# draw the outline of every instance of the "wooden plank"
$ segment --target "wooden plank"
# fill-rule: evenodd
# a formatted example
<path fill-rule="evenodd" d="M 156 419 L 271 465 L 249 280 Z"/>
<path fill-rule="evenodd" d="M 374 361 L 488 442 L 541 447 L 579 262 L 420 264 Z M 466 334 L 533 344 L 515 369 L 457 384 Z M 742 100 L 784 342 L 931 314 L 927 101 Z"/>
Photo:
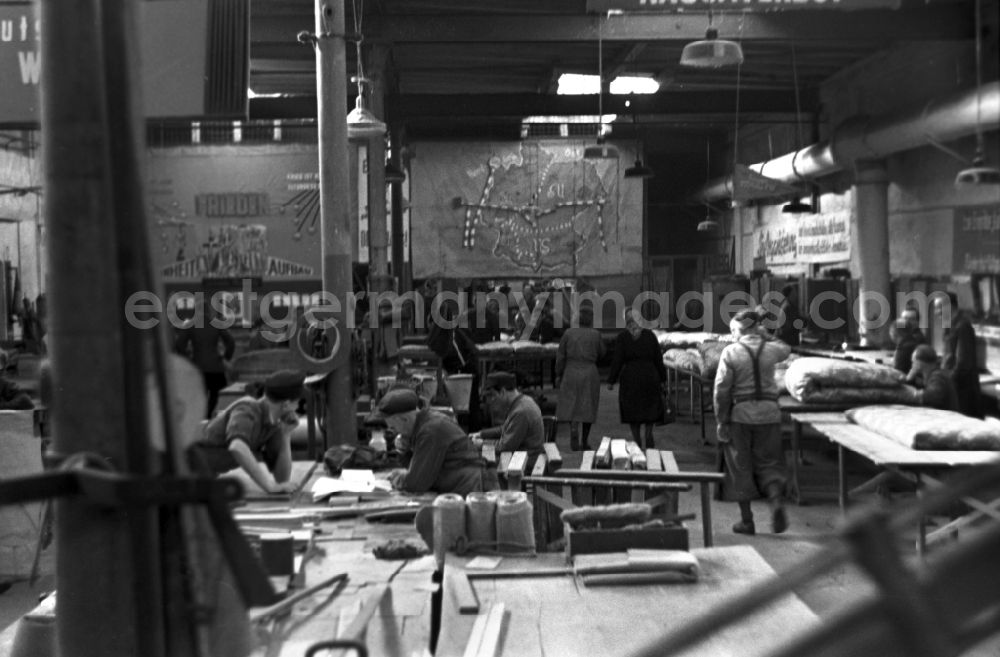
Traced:
<path fill-rule="evenodd" d="M 572 501 L 578 506 L 592 505 L 594 503 L 593 492 L 593 487 L 575 486 L 571 486 L 571 492 Z M 585 450 L 581 458 L 580 470 L 586 472 L 594 471 L 595 450 Z"/>
<path fill-rule="evenodd" d="M 506 475 L 507 469 L 511 459 L 514 453 L 508 452 L 504 452 L 499 455 L 499 460 L 497 470 L 498 476 L 502 477 Z"/>
<path fill-rule="evenodd" d="M 460 614 L 478 614 L 480 610 L 480 603 L 475 591 L 474 587 L 466 572 L 454 578 L 455 586 L 451 589 L 453 597 L 452 604 L 458 609 Z"/>
<path fill-rule="evenodd" d="M 490 606 L 488 613 L 478 616 L 464 653 L 464 657 L 496 657 L 505 613 L 505 603 L 496 603 Z"/>
<path fill-rule="evenodd" d="M 598 448 L 595 452 L 594 461 L 594 467 L 605 468 L 610 467 L 611 461 L 611 436 L 603 436 Z"/>
<path fill-rule="evenodd" d="M 495 446 L 493 443 L 484 443 L 481 452 L 483 459 L 486 461 L 487 465 L 493 465 L 497 463 L 497 459 L 496 455 Z"/>
<path fill-rule="evenodd" d="M 553 442 L 544 444 L 545 456 L 550 470 L 557 470 L 562 467 L 563 460 L 558 447 L 555 442 Z"/>
<path fill-rule="evenodd" d="M 646 450 L 647 468 L 648 471 L 653 471 L 658 472 L 663 470 L 662 459 L 659 449 L 650 448 Z"/>
<path fill-rule="evenodd" d="M 514 451 L 507 464 L 506 471 L 507 486 L 508 490 L 520 490 L 521 481 L 527 466 L 527 451 Z"/>
<path fill-rule="evenodd" d="M 622 439 L 611 439 L 609 451 L 611 465 L 612 469 L 619 470 L 626 470 L 630 469 L 630 460 L 626 440 Z M 602 446 L 604 444 L 602 438 Z"/>
<path fill-rule="evenodd" d="M 643 451 L 635 441 L 626 441 L 626 447 L 628 452 L 631 469 L 636 470 L 647 470 L 647 458 Z"/>
<path fill-rule="evenodd" d="M 531 472 L 531 476 L 542 476 L 545 474 L 547 467 L 547 460 L 545 454 L 539 454 L 535 462 Z"/>
<path fill-rule="evenodd" d="M 675 457 L 672 451 L 666 450 L 661 450 L 661 458 L 664 472 L 669 473 L 676 474 L 680 473 Z"/>

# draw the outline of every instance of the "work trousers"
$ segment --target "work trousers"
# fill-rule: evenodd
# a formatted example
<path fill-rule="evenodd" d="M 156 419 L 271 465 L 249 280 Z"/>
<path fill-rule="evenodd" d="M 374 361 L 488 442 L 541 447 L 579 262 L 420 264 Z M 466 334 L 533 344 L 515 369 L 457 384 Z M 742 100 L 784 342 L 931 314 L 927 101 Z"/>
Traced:
<path fill-rule="evenodd" d="M 779 423 L 760 424 L 748 424 L 733 422 L 730 426 L 730 441 L 722 444 L 732 491 L 735 501 L 749 501 L 767 494 L 770 489 L 776 486 L 783 494 L 787 478 L 785 459 L 781 441 L 781 429 Z"/>

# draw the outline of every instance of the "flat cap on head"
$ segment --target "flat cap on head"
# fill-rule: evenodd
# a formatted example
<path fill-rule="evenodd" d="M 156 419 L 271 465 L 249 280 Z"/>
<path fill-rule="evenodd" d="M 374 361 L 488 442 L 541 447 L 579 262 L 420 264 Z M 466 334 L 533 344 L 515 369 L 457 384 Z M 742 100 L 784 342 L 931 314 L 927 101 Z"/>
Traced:
<path fill-rule="evenodd" d="M 494 371 L 487 375 L 484 386 L 488 389 L 497 389 L 512 390 L 516 388 L 516 377 L 513 373 L 504 371 Z"/>
<path fill-rule="evenodd" d="M 275 401 L 297 400 L 303 396 L 303 386 L 305 377 L 304 373 L 298 370 L 285 369 L 276 371 L 266 378 L 263 385 L 265 395 Z"/>
<path fill-rule="evenodd" d="M 385 393 L 378 403 L 376 408 L 365 418 L 365 425 L 375 425 L 384 424 L 386 417 L 410 411 L 417 410 L 420 406 L 420 399 L 416 392 L 408 388 L 394 388 Z"/>

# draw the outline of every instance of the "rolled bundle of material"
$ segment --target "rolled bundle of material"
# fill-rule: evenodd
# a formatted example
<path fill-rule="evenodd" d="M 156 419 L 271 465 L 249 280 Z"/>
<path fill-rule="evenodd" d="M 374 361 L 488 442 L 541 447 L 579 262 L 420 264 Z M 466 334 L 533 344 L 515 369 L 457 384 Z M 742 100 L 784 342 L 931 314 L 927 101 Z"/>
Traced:
<path fill-rule="evenodd" d="M 495 518 L 497 495 L 492 492 L 471 492 L 466 497 L 467 512 L 466 517 L 466 533 L 469 540 L 473 545 L 484 544 L 492 545 L 496 540 L 496 522 Z"/>
<path fill-rule="evenodd" d="M 496 508 L 496 536 L 498 551 L 505 552 L 514 552 L 529 551 L 534 552 L 535 542 L 532 507 L 527 497 L 526 493 L 518 491 L 502 492 L 498 497 Z"/>
<path fill-rule="evenodd" d="M 465 537 L 466 519 L 466 504 L 462 496 L 452 493 L 439 495 L 434 501 L 432 506 L 434 510 L 434 543 L 433 548 L 435 557 L 439 565 L 443 564 L 445 553 L 453 548 L 457 540 Z"/>

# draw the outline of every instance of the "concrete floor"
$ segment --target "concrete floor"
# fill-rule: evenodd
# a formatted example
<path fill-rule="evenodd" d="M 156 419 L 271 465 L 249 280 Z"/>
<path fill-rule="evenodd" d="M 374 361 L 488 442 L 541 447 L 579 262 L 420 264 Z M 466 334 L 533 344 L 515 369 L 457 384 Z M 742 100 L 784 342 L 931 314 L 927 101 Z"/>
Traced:
<path fill-rule="evenodd" d="M 807 464 L 802 467 L 800 479 L 806 503 L 788 506 L 789 530 L 780 536 L 770 533 L 769 513 L 764 502 L 754 502 L 758 533 L 754 536 L 733 534 L 730 527 L 739 518 L 736 503 L 712 500 L 713 527 L 716 545 L 748 544 L 753 546 L 778 573 L 807 560 L 833 541 L 843 520 L 836 498 L 837 483 L 835 453 L 817 443 L 817 449 L 804 452 Z M 847 563 L 817 577 L 795 591 L 818 616 L 825 617 L 875 590 L 868 578 L 855 565 Z M 672 450 L 682 470 L 712 470 L 715 464 L 714 417 L 708 414 L 705 434 L 709 444 L 703 444 L 699 425 L 682 416 L 675 424 L 655 428 L 656 447 Z M 53 578 L 47 576 L 32 588 L 25 582 L 17 582 L 0 597 L 0 631 L 36 605 L 38 594 L 54 587 Z M 628 427 L 619 423 L 617 393 L 602 388 L 598 422 L 594 425 L 590 438 L 591 446 L 596 445 L 602 435 L 629 438 Z M 581 453 L 569 451 L 568 427 L 561 426 L 556 438 L 568 468 L 578 464 Z M 699 496 L 695 490 L 681 496 L 680 512 L 700 514 Z M 1000 656 L 1000 638 L 965 654 L 969 657 Z M 703 546 L 699 519 L 688 523 L 692 548 Z M 914 555 L 914 536 L 900 537 L 898 548 L 906 557 Z M 873 504 L 886 504 L 881 498 L 872 495 L 859 498 L 856 509 L 862 510 Z M 852 464 L 851 471 L 859 483 L 870 473 L 861 462 Z M 893 493 L 894 503 L 912 498 L 912 492 Z M 555 400 L 555 391 L 545 390 L 549 399 Z"/>

